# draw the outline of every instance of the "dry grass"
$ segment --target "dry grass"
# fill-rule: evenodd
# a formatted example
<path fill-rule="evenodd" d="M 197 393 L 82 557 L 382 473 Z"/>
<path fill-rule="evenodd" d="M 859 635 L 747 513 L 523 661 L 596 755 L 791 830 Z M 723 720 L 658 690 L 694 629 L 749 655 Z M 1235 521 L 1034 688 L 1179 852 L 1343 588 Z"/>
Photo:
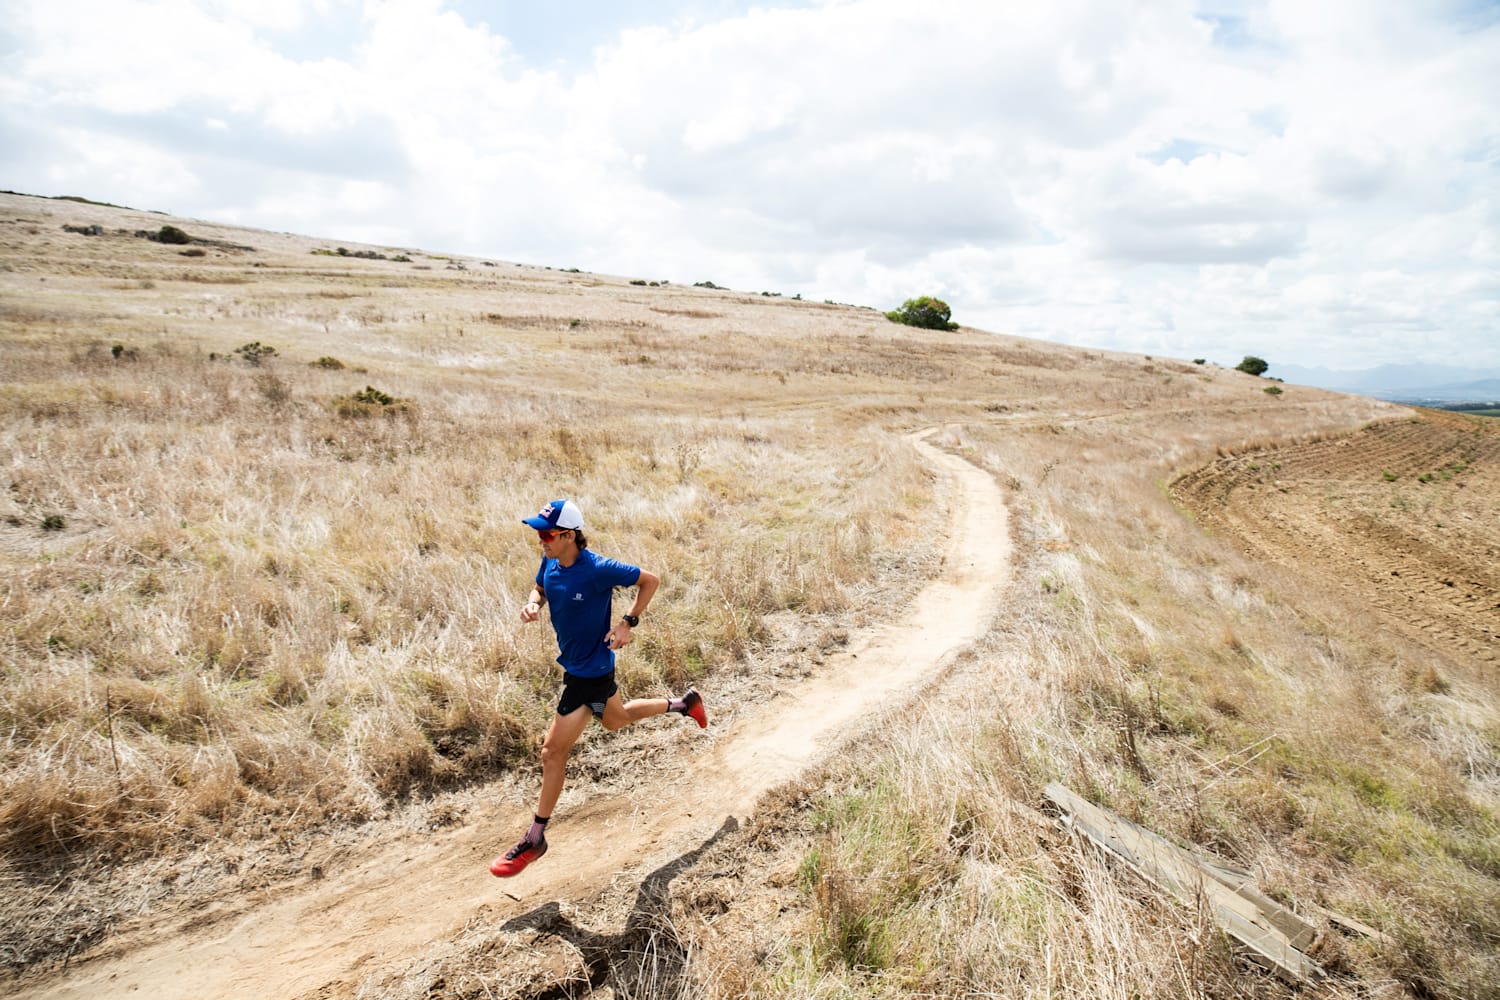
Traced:
<path fill-rule="evenodd" d="M 229 829 L 268 794 L 305 821 L 373 814 L 388 795 L 487 774 L 527 757 L 557 676 L 544 635 L 516 625 L 516 597 L 525 593 L 537 556 L 518 519 L 555 494 L 576 496 L 593 519 L 596 548 L 658 569 L 668 581 L 629 680 L 641 694 L 685 685 L 748 654 L 765 613 L 787 608 L 836 613 L 924 498 L 922 475 L 901 445 L 875 439 L 838 454 L 808 454 L 800 437 L 766 422 L 682 418 L 665 427 L 636 413 L 608 414 L 600 403 L 411 379 L 402 385 L 411 409 L 358 415 L 329 404 L 331 380 L 319 369 L 158 357 L 125 366 L 86 354 L 51 377 L 77 372 L 71 420 L 18 395 L 6 398 L 13 570 L 3 585 L 9 682 L 0 708 L 12 747 L 0 825 L 12 850 L 70 849 L 81 842 L 146 843 L 209 819 Z M 49 516 L 63 522 L 59 532 L 39 528 Z"/>
<path fill-rule="evenodd" d="M 516 623 L 538 557 L 517 519 L 559 494 L 581 500 L 597 550 L 658 570 L 666 582 L 621 670 L 629 694 L 656 694 L 695 681 L 753 699 L 821 642 L 890 609 L 926 570 L 944 501 L 901 435 L 929 425 L 1010 489 L 1021 567 L 992 633 L 925 703 L 745 831 L 726 834 L 652 896 L 619 901 L 629 934 L 544 914 L 549 949 L 530 972 L 506 963 L 496 944 L 539 929 L 479 927 L 366 994 L 486 996 L 505 985 L 647 996 L 1270 996 L 1282 989 L 1239 963 L 1208 922 L 1044 835 L 1023 815 L 1057 779 L 1150 827 L 1248 866 L 1274 896 L 1349 912 L 1392 933 L 1393 944 L 1329 937 L 1320 956 L 1337 975 L 1326 996 L 1495 996 L 1500 715 L 1494 680 L 1395 636 L 1291 567 L 1269 567 L 1194 525 L 1168 498 L 1168 482 L 1221 456 L 1333 437 L 1395 409 L 1291 386 L 1279 400 L 1239 373 L 968 332 L 928 333 L 891 326 L 878 312 L 477 261 L 400 263 L 310 256 L 317 242 L 182 222 L 188 232 L 257 250 L 212 249 L 188 270 L 172 250 L 128 237 L 63 235 L 63 222 L 130 230 L 159 217 L 0 195 L 0 436 L 7 487 L 0 500 L 0 836 L 16 966 L 70 948 L 28 914 L 100 854 L 117 860 L 342 829 L 423 796 L 527 769 L 556 690 L 547 630 Z M 584 771 L 606 782 L 648 737 L 634 732 L 579 748 Z M 257 340 L 278 353 L 254 368 L 233 353 Z M 370 386 L 396 402 L 355 399 Z"/>
<path fill-rule="evenodd" d="M 807 924 L 770 947 L 773 958 L 751 992 L 766 996 L 1267 996 L 1288 991 L 1246 971 L 1204 914 L 1189 912 L 1036 826 L 1027 810 L 1042 808 L 1041 785 L 1057 779 L 1148 827 L 1219 854 L 1251 871 L 1271 894 L 1303 908 L 1329 907 L 1387 930 L 1389 943 L 1325 932 L 1316 955 L 1333 974 L 1318 996 L 1495 997 L 1500 881 L 1496 765 L 1500 758 L 1500 703 L 1494 677 L 1447 662 L 1441 669 L 1467 679 L 1461 690 L 1434 690 L 1427 675 L 1410 667 L 1418 651 L 1340 604 L 1337 595 L 1262 564 L 1192 527 L 1161 489 L 1173 472 L 1208 459 L 1226 430 L 1207 415 L 1157 416 L 1148 430 L 1129 417 L 1028 428 L 967 428 L 960 445 L 1012 483 L 1027 558 L 1021 577 L 989 640 L 943 687 L 957 691 L 914 719 L 895 718 L 877 748 L 829 779 L 805 808 L 782 818 L 812 838 L 792 906 Z M 1305 412 L 1274 432 L 1283 441 L 1316 435 Z"/>

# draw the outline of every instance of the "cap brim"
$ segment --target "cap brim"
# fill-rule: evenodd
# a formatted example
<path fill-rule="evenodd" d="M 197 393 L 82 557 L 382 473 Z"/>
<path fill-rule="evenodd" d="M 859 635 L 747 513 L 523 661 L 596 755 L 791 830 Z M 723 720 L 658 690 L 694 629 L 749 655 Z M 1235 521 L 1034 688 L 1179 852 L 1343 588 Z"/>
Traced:
<path fill-rule="evenodd" d="M 525 518 L 522 523 L 536 530 L 550 530 L 552 526 L 544 519 L 540 517 L 534 516 L 533 517 Z"/>

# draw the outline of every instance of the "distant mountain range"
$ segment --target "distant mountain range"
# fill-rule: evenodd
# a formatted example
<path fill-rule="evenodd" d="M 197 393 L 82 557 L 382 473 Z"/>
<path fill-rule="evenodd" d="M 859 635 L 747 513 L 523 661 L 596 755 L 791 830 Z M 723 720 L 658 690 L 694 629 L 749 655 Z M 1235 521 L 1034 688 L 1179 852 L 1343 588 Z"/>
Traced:
<path fill-rule="evenodd" d="M 1500 401 L 1500 370 L 1426 364 L 1388 365 L 1357 371 L 1342 371 L 1324 368 L 1273 364 L 1267 374 L 1290 383 L 1307 385 L 1397 402 L 1431 405 L 1444 405 Z"/>

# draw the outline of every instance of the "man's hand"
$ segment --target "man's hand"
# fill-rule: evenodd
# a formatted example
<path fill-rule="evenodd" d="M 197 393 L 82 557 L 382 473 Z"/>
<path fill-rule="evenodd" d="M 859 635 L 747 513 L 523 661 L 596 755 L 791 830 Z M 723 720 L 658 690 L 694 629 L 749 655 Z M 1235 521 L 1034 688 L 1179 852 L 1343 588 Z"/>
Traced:
<path fill-rule="evenodd" d="M 613 627 L 606 636 L 606 646 L 613 650 L 620 649 L 631 641 L 632 630 L 628 624 L 621 622 Z"/>
<path fill-rule="evenodd" d="M 540 604 L 535 601 L 530 601 L 521 609 L 520 618 L 523 623 L 529 623 L 538 620 L 540 611 Z"/>

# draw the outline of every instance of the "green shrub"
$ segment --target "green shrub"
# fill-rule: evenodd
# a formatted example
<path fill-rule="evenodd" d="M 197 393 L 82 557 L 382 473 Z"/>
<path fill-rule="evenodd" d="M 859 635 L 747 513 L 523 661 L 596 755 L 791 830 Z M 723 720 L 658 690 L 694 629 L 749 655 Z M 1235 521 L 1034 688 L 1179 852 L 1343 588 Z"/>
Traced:
<path fill-rule="evenodd" d="M 339 247 L 334 250 L 329 250 L 325 248 L 315 248 L 309 252 L 314 255 L 331 256 L 360 259 L 377 260 L 392 260 L 402 262 L 408 262 L 412 259 L 404 254 L 397 254 L 392 257 L 374 250 L 361 250 L 351 251 L 345 247 Z"/>
<path fill-rule="evenodd" d="M 322 356 L 315 361 L 308 364 L 313 367 L 334 370 L 342 370 L 345 366 L 339 359 L 329 356 Z"/>
<path fill-rule="evenodd" d="M 335 397 L 332 401 L 332 408 L 338 416 L 346 418 L 366 418 L 378 415 L 390 417 L 400 416 L 410 418 L 416 416 L 407 403 L 371 386 L 367 385 L 364 390 L 345 396 Z"/>
<path fill-rule="evenodd" d="M 906 300 L 900 308 L 886 313 L 887 318 L 891 321 L 925 329 L 954 330 L 958 328 L 958 324 L 951 322 L 951 311 L 949 306 L 942 300 L 928 296 L 923 296 Z"/>
<path fill-rule="evenodd" d="M 173 225 L 163 225 L 157 234 L 156 241 L 167 244 L 184 245 L 192 242 L 192 238 L 183 230 Z"/>
<path fill-rule="evenodd" d="M 259 367 L 265 359 L 276 354 L 276 349 L 268 345 L 263 345 L 258 341 L 247 344 L 235 349 L 234 353 L 241 356 L 246 363 L 253 367 Z"/>
<path fill-rule="evenodd" d="M 1264 388 L 1263 390 L 1265 393 L 1274 397 L 1282 395 L 1284 391 L 1280 386 L 1273 385 Z"/>
<path fill-rule="evenodd" d="M 1269 364 L 1264 360 L 1258 357 L 1252 356 L 1245 356 L 1241 362 L 1236 366 L 1236 370 L 1257 376 L 1263 375 L 1269 369 Z"/>

